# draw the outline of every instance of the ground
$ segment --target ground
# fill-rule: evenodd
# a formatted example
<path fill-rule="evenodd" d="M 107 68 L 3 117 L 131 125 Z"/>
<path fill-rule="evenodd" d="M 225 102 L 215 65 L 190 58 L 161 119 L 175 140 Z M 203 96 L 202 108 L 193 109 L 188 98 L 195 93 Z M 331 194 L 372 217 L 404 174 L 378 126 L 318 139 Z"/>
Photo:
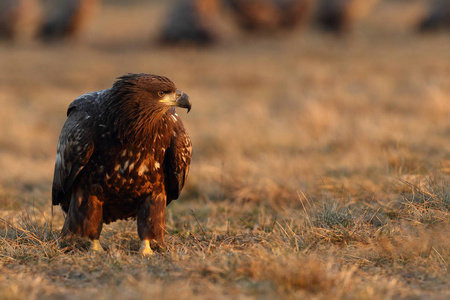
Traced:
<path fill-rule="evenodd" d="M 0 43 L 0 259 L 0 299 L 108 299 L 181 298 L 208 299 L 275 299 L 446 299 L 450 298 L 449 272 L 450 264 L 450 51 L 450 34 L 443 32 L 423 36 L 411 30 L 422 10 L 423 1 L 383 1 L 350 37 L 335 37 L 311 29 L 268 36 L 250 36 L 239 32 L 223 18 L 223 41 L 217 46 L 197 49 L 188 45 L 176 48 L 160 47 L 154 41 L 166 6 L 155 2 L 135 1 L 128 5 L 116 1 L 106 2 L 91 31 L 76 42 L 46 45 L 36 42 Z M 110 87 L 115 78 L 127 72 L 142 72 L 166 75 L 192 98 L 192 112 L 178 111 L 192 139 L 194 154 L 189 178 L 180 198 L 169 206 L 166 231 L 167 249 L 145 259 L 138 255 L 139 241 L 134 220 L 118 222 L 104 227 L 100 242 L 108 253 L 101 255 L 88 253 L 85 241 L 79 241 L 78 248 L 60 243 L 59 234 L 64 217 L 58 206 L 51 212 L 51 187 L 57 142 L 68 104 L 80 94 Z"/>

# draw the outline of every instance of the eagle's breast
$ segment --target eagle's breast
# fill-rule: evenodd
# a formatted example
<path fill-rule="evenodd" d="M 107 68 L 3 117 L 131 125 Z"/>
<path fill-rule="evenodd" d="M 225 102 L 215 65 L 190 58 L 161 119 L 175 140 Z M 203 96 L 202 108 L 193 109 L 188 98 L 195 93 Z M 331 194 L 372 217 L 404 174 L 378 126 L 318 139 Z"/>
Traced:
<path fill-rule="evenodd" d="M 159 125 L 160 130 L 145 139 L 140 139 L 139 143 L 134 142 L 130 143 L 114 143 L 111 138 L 112 132 L 101 132 L 101 141 L 99 144 L 100 150 L 95 152 L 91 160 L 87 170 L 90 174 L 89 184 L 101 187 L 102 198 L 106 199 L 117 198 L 118 201 L 120 197 L 133 198 L 137 198 L 154 193 L 159 193 L 163 191 L 164 176 L 163 163 L 166 150 L 170 145 L 171 138 L 175 135 L 173 126 L 178 120 L 178 116 L 171 113 L 169 117 L 164 117 Z M 135 137 L 129 137 L 134 140 Z"/>

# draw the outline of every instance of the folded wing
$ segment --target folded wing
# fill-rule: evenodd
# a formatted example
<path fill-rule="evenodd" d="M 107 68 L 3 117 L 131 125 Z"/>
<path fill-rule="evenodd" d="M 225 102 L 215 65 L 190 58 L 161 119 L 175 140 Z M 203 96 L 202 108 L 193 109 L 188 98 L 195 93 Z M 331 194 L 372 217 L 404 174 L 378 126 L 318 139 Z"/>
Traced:
<path fill-rule="evenodd" d="M 72 103 L 69 107 L 68 113 L 68 117 L 62 129 L 59 139 L 56 158 L 52 191 L 52 201 L 53 205 L 61 204 L 62 208 L 67 211 L 73 186 L 78 176 L 84 167 L 88 162 L 94 150 L 94 119 L 86 110 L 82 109 L 86 104 L 84 100 L 79 98 Z"/>
<path fill-rule="evenodd" d="M 171 141 L 171 145 L 166 151 L 164 161 L 165 183 L 167 198 L 167 205 L 173 200 L 178 199 L 179 196 L 189 172 L 189 166 L 191 161 L 192 151 L 191 143 L 189 135 L 185 131 L 181 123 L 176 125 L 175 130 L 175 134 Z"/>

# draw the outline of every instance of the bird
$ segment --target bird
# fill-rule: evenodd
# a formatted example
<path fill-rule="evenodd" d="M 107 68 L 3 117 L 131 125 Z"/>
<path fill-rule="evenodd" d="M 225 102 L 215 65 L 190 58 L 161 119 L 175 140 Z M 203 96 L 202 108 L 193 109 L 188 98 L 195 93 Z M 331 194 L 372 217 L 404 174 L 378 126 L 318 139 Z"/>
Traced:
<path fill-rule="evenodd" d="M 219 38 L 216 26 L 216 21 L 220 4 L 219 0 L 180 0 L 175 2 L 168 15 L 164 24 L 163 24 L 159 38 L 159 42 L 166 45 L 184 43 L 189 43 L 202 46 L 210 45 L 216 43 L 219 39 Z"/>
<path fill-rule="evenodd" d="M 0 3 L 0 37 L 6 39 L 25 39 L 33 37 L 35 34 L 40 21 L 41 11 L 40 3 L 36 0 L 2 0 Z"/>
<path fill-rule="evenodd" d="M 313 4 L 311 0 L 227 0 L 228 7 L 230 8 L 239 27 L 247 31 L 254 32 L 274 31 L 280 29 L 292 29 L 300 24 L 304 24 L 310 13 Z"/>
<path fill-rule="evenodd" d="M 447 28 L 450 29 L 450 0 L 434 0 L 430 5 L 428 12 L 420 22 L 418 28 L 419 30 L 424 32 Z"/>
<path fill-rule="evenodd" d="M 192 149 L 190 138 L 180 118 L 175 111 L 175 107 L 185 108 L 189 112 L 191 108 L 191 100 L 187 94 L 177 89 L 174 83 L 167 77 L 149 74 L 138 74 L 130 73 L 117 78 L 110 89 L 83 94 L 74 100 L 68 107 L 66 120 L 59 135 L 52 188 L 52 204 L 61 206 L 66 215 L 61 233 L 62 237 L 75 237 L 80 236 L 91 240 L 91 251 L 104 252 L 99 240 L 103 224 L 108 224 L 117 220 L 133 218 L 137 219 L 137 229 L 141 244 L 140 253 L 145 256 L 151 255 L 150 241 L 153 240 L 162 248 L 166 247 L 164 242 L 166 206 L 172 201 L 178 198 L 187 178 L 191 161 Z"/>
<path fill-rule="evenodd" d="M 317 10 L 317 22 L 321 28 L 327 31 L 333 32 L 340 35 L 350 33 L 354 27 L 356 23 L 363 19 L 368 15 L 379 0 L 319 0 Z"/>
<path fill-rule="evenodd" d="M 80 36 L 87 28 L 89 24 L 99 9 L 100 5 L 100 0 L 66 0 L 65 2 L 59 3 L 57 9 L 49 14 L 46 20 L 42 24 L 38 34 L 40 38 L 46 41 L 53 41 L 64 38 L 75 38 Z"/>

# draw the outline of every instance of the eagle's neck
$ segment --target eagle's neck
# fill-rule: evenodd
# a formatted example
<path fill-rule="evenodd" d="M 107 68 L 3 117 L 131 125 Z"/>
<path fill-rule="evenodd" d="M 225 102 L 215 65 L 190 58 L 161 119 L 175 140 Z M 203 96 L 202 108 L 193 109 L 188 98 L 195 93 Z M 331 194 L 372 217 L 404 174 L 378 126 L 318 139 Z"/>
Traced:
<path fill-rule="evenodd" d="M 144 101 L 140 101 L 140 97 L 139 93 L 133 92 L 127 89 L 115 88 L 110 89 L 110 97 L 102 109 L 102 114 L 101 118 L 105 124 L 108 124 L 109 135 L 123 144 L 128 144 L 131 140 L 141 144 L 143 143 L 148 145 L 150 143 L 154 144 L 156 137 L 166 135 L 173 131 L 173 123 L 168 121 L 170 117 L 174 112 L 174 108 L 163 105 L 157 105 Z"/>
<path fill-rule="evenodd" d="M 134 135 L 137 139 L 138 143 L 142 143 L 148 145 L 152 144 L 153 145 L 159 143 L 166 136 L 172 135 L 173 129 L 172 123 L 167 121 L 172 112 L 173 108 L 169 110 L 167 109 L 152 111 L 144 112 L 136 119 L 140 121 L 138 121 L 133 123 L 132 125 L 125 129 L 125 141 L 127 140 L 129 135 Z"/>
<path fill-rule="evenodd" d="M 157 109 L 148 108 L 141 110 L 119 111 L 115 114 L 105 114 L 106 122 L 104 122 L 109 124 L 108 128 L 112 131 L 108 135 L 122 144 L 129 144 L 132 140 L 133 143 L 150 145 L 158 142 L 158 138 L 170 134 L 173 130 L 173 126 L 171 122 L 168 122 L 168 119 L 173 112 L 174 108 Z"/>

